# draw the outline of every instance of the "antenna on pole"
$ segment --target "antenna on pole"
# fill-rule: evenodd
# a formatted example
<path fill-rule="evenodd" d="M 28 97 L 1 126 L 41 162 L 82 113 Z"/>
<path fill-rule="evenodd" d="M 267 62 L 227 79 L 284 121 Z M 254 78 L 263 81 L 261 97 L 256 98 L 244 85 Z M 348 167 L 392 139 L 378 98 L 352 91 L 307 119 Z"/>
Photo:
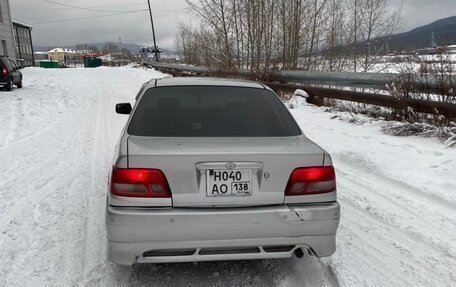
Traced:
<path fill-rule="evenodd" d="M 153 19 L 151 7 L 150 0 L 148 0 L 148 4 L 150 17 L 151 23 L 152 33 L 153 37 L 154 47 L 155 60 L 158 62 L 159 62 L 158 53 L 158 49 L 157 47 L 155 33 Z"/>
<path fill-rule="evenodd" d="M 120 36 L 119 38 L 120 48 L 121 54 L 122 66 L 124 61 L 124 56 L 122 46 L 122 41 Z"/>

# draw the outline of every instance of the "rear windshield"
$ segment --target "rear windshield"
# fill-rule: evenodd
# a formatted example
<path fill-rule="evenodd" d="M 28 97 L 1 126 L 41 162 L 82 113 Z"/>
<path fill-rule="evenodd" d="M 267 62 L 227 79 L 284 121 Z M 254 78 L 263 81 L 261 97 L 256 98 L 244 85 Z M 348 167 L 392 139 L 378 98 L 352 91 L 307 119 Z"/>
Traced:
<path fill-rule="evenodd" d="M 180 86 L 178 87 L 165 87 L 151 88 L 145 93 L 133 115 L 127 132 L 132 135 L 162 137 L 269 137 L 296 136 L 302 134 L 295 121 L 275 94 L 267 90 L 253 88 L 229 87 L 193 86 Z"/>

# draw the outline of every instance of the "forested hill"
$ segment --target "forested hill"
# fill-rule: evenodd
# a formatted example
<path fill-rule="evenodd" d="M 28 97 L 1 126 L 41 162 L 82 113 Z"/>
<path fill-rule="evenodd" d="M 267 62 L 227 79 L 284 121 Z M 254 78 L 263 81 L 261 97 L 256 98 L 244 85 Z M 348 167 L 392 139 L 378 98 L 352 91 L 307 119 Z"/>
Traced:
<path fill-rule="evenodd" d="M 432 47 L 432 33 L 434 33 L 435 41 L 437 45 L 452 45 L 456 44 L 456 16 L 445 18 L 424 26 L 419 27 L 408 32 L 392 35 L 388 41 L 389 42 L 390 50 L 395 51 L 411 50 Z"/>

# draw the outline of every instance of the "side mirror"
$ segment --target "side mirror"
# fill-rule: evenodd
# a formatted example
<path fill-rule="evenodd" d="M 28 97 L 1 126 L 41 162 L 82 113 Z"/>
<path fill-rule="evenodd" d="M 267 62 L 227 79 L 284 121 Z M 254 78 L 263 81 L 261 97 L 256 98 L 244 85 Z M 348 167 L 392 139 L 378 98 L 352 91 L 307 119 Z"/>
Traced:
<path fill-rule="evenodd" d="M 130 114 L 132 110 L 132 107 L 130 103 L 118 103 L 120 104 L 116 104 L 116 113 L 121 114 Z"/>

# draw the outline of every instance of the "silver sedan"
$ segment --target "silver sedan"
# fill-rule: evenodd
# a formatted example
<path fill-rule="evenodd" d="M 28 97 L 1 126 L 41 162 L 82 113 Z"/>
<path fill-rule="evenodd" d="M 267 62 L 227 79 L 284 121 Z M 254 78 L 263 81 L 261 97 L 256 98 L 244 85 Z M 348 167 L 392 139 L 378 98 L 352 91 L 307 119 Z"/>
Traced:
<path fill-rule="evenodd" d="M 340 208 L 336 198 L 336 178 L 330 155 L 306 137 L 277 95 L 269 87 L 253 82 L 207 78 L 169 78 L 147 82 L 141 89 L 133 107 L 128 103 L 118 104 L 115 110 L 121 114 L 131 114 L 116 147 L 107 196 L 106 222 L 109 260 L 119 264 L 178 262 L 278 258 L 291 257 L 294 253 L 301 257 L 304 252 L 317 257 L 327 257 L 335 252 L 335 243 L 340 214 Z"/>

